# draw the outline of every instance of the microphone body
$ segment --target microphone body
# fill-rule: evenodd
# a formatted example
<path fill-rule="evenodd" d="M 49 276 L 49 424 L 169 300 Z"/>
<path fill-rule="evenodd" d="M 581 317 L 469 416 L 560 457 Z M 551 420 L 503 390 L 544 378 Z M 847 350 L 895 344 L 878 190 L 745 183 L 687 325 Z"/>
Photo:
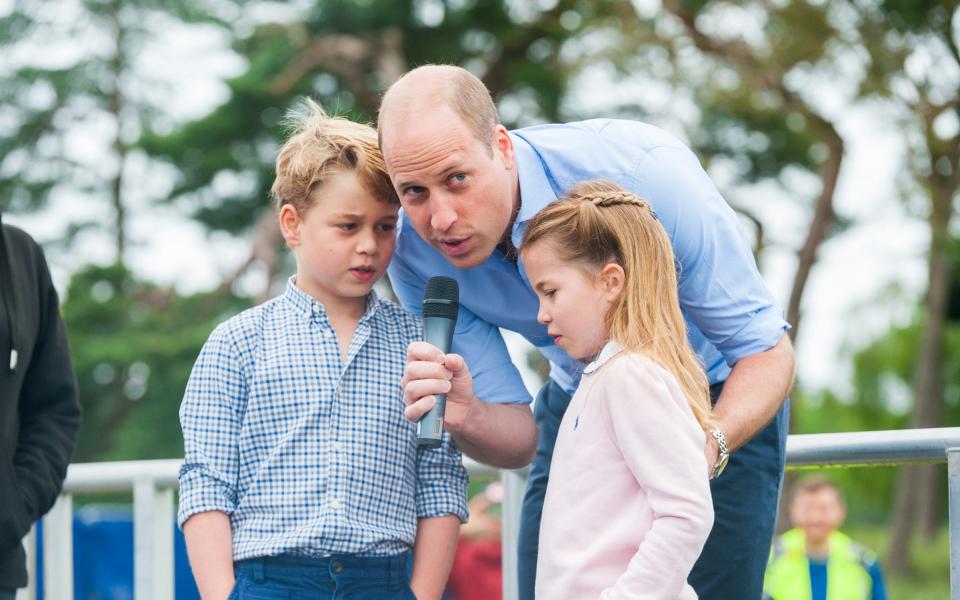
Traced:
<path fill-rule="evenodd" d="M 429 280 L 426 287 L 423 304 L 423 339 L 445 354 L 450 350 L 458 312 L 458 286 L 456 280 L 448 277 L 436 276 Z M 419 447 L 440 448 L 443 431 L 443 421 L 445 410 L 446 394 L 435 394 L 436 404 L 418 422 L 417 438 Z"/>

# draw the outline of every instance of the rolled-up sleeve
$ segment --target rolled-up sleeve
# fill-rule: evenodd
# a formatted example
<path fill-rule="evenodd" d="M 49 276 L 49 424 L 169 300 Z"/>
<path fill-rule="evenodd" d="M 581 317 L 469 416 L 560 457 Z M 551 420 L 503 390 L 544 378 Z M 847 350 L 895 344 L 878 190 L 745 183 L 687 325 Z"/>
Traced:
<path fill-rule="evenodd" d="M 464 357 L 473 380 L 473 389 L 477 397 L 487 403 L 520 404 L 529 403 L 532 399 L 517 368 L 513 363 L 499 328 L 481 318 L 461 303 L 451 350 Z M 402 252 L 397 252 L 389 267 L 390 282 L 403 308 L 414 314 L 422 314 L 422 300 L 426 282 L 420 269 L 413 269 Z M 411 241 L 406 241 L 406 245 L 413 245 Z"/>
<path fill-rule="evenodd" d="M 468 476 L 462 461 L 461 453 L 448 433 L 443 433 L 441 447 L 434 449 L 418 448 L 417 455 L 416 514 L 419 519 L 448 515 L 455 515 L 464 523 L 469 519 L 466 500 Z"/>
<path fill-rule="evenodd" d="M 483 320 L 468 309 L 461 307 L 453 344 L 453 351 L 463 356 L 470 370 L 473 381 L 473 387 L 475 395 L 485 402 L 499 404 L 528 404 L 532 399 L 524 384 L 518 369 L 513 362 L 499 328 Z"/>
<path fill-rule="evenodd" d="M 184 439 L 184 463 L 179 473 L 180 494 L 178 521 L 180 526 L 194 514 L 207 511 L 218 511 L 231 515 L 237 507 L 239 462 L 238 437 L 244 403 L 247 393 L 246 384 L 241 365 L 242 356 L 226 327 L 220 326 L 213 332 L 201 351 L 190 376 L 179 412 Z"/>
<path fill-rule="evenodd" d="M 685 315 L 719 351 L 728 365 L 732 366 L 741 359 L 772 348 L 789 328 L 758 270 L 749 244 L 732 209 L 728 206 L 692 152 L 679 146 L 665 146 L 650 149 L 642 159 L 638 171 L 643 173 L 643 179 L 637 181 L 637 188 L 651 199 L 658 217 L 671 239 L 679 275 L 678 287 L 680 302 Z"/>

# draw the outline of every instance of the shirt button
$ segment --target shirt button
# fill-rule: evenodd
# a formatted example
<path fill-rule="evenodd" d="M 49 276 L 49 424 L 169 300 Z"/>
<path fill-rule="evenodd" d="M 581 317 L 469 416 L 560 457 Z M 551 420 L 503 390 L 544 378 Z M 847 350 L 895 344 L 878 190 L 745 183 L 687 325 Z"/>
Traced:
<path fill-rule="evenodd" d="M 334 441 L 332 444 L 333 449 L 338 452 L 343 450 L 343 443 L 339 441 Z"/>
<path fill-rule="evenodd" d="M 341 562 L 339 561 L 334 561 L 331 565 L 331 571 L 334 573 L 339 573 L 343 570 L 343 566 Z"/>
<path fill-rule="evenodd" d="M 330 502 L 330 507 L 334 510 L 338 510 L 342 508 L 342 504 L 339 500 L 335 499 Z"/>
<path fill-rule="evenodd" d="M 333 332 L 328 330 L 326 331 L 324 331 L 323 336 L 328 339 L 333 338 L 334 336 Z"/>

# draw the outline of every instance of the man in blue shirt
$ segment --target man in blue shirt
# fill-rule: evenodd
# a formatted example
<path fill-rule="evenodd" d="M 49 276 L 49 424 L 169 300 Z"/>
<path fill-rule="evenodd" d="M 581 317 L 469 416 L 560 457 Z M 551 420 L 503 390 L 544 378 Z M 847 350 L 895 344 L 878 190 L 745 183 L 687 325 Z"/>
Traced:
<path fill-rule="evenodd" d="M 540 515 L 557 428 L 583 368 L 556 346 L 536 319 L 538 304 L 515 250 L 529 218 L 577 182 L 608 178 L 649 201 L 670 236 L 679 269 L 679 293 L 692 344 L 705 365 L 716 399 L 717 427 L 707 439 L 707 463 L 715 477 L 724 466 L 731 450 L 729 472 L 711 482 L 717 522 L 690 580 L 702 599 L 760 598 L 782 474 L 787 421 L 784 400 L 793 384 L 794 362 L 786 324 L 760 276 L 736 218 L 688 148 L 664 131 L 638 122 L 604 120 L 534 127 L 508 132 L 500 123 L 488 91 L 475 76 L 456 66 L 424 66 L 405 75 L 384 95 L 379 118 L 380 141 L 387 167 L 403 207 L 396 252 L 388 273 L 404 307 L 419 312 L 424 284 L 431 275 L 450 275 L 460 283 L 460 315 L 451 356 L 422 342 L 410 345 L 403 383 L 408 418 L 416 419 L 433 405 L 432 394 L 447 393 L 446 426 L 464 452 L 476 459 L 503 467 L 523 466 L 536 454 L 525 499 L 520 535 L 520 598 L 533 598 Z M 539 393 L 534 409 L 539 441 L 527 404 L 530 400 L 498 329 L 518 331 L 551 362 L 551 379 Z"/>

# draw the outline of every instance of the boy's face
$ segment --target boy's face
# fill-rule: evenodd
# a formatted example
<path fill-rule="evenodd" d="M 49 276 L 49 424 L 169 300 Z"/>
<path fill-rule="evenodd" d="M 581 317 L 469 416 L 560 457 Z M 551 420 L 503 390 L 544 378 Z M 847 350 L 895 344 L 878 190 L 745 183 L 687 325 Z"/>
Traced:
<path fill-rule="evenodd" d="M 288 245 L 292 248 L 297 260 L 297 286 L 322 303 L 328 311 L 363 305 L 365 296 L 386 271 L 395 247 L 395 232 L 399 207 L 380 201 L 363 188 L 354 172 L 342 171 L 332 174 L 315 193 L 316 203 L 304 212 L 298 212 L 292 205 L 283 205 L 279 217 L 281 230 Z"/>
<path fill-rule="evenodd" d="M 818 543 L 825 541 L 831 532 L 837 529 L 843 524 L 846 514 L 845 507 L 836 490 L 830 487 L 825 487 L 812 491 L 799 493 L 793 500 L 790 507 L 790 519 L 794 526 L 803 530 L 808 541 Z"/>

